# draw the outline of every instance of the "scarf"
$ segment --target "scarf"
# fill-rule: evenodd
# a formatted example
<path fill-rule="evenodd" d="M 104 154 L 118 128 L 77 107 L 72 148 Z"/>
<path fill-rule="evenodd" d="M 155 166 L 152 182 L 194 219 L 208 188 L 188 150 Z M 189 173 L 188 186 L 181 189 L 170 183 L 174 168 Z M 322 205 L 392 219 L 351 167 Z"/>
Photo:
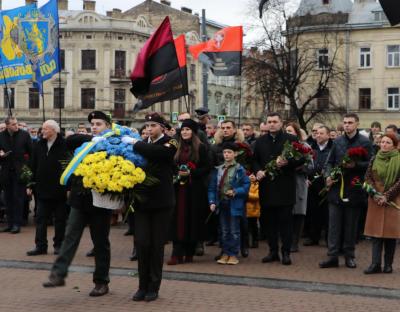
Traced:
<path fill-rule="evenodd" d="M 386 191 L 396 182 L 400 175 L 400 152 L 396 149 L 388 152 L 384 152 L 380 151 L 377 154 L 372 167 L 372 170 L 376 172 L 381 181 L 384 181 L 384 190 Z"/>

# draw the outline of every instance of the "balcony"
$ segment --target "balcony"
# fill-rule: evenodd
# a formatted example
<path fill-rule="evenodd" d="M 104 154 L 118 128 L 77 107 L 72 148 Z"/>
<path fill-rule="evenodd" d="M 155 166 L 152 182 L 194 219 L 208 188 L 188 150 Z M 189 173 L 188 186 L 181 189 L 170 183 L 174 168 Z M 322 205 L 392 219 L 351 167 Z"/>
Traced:
<path fill-rule="evenodd" d="M 130 82 L 130 71 L 127 73 L 125 69 L 116 69 L 110 71 L 110 81 L 113 83 Z"/>
<path fill-rule="evenodd" d="M 119 103 L 115 103 L 114 110 L 112 114 L 113 119 L 124 119 L 125 117 L 125 104 Z"/>

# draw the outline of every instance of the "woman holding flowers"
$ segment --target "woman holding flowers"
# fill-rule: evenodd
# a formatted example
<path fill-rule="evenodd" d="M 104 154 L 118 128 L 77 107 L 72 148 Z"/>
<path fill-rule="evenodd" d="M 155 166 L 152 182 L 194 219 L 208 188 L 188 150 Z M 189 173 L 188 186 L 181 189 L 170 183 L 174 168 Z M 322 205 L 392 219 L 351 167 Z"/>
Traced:
<path fill-rule="evenodd" d="M 171 258 L 168 262 L 169 265 L 175 265 L 183 262 L 188 263 L 192 262 L 195 253 L 196 243 L 204 238 L 203 232 L 205 227 L 204 223 L 206 218 L 207 210 L 207 179 L 210 168 L 207 153 L 207 149 L 197 136 L 198 124 L 194 121 L 190 119 L 185 119 L 182 124 L 180 134 L 178 141 L 178 148 L 174 158 L 177 166 L 178 174 L 175 180 L 176 202 L 172 222 L 172 229 L 173 249 Z"/>
<path fill-rule="evenodd" d="M 385 250 L 383 273 L 392 273 L 392 266 L 396 244 L 396 239 L 400 239 L 400 212 L 399 208 L 400 202 L 400 153 L 397 148 L 398 144 L 398 140 L 396 136 L 392 134 L 384 134 L 380 143 L 380 149 L 375 158 L 371 161 L 366 174 L 366 182 L 377 191 L 374 196 L 370 196 L 368 200 L 368 209 L 365 230 L 365 235 L 373 237 L 372 248 L 372 263 L 364 272 L 365 274 L 382 273 L 381 263 L 382 253 L 383 246 Z"/>

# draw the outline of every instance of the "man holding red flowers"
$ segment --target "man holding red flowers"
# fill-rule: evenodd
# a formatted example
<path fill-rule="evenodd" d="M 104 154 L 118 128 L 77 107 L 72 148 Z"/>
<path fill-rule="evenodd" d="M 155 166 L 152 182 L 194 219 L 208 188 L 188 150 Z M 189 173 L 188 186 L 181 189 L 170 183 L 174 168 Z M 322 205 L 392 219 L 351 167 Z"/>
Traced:
<path fill-rule="evenodd" d="M 329 189 L 328 193 L 329 211 L 328 250 L 328 259 L 319 264 L 320 268 L 338 267 L 339 263 L 338 258 L 339 252 L 343 241 L 343 248 L 345 259 L 345 265 L 349 268 L 356 268 L 355 253 L 355 246 L 361 207 L 365 204 L 366 198 L 366 194 L 362 188 L 351 183 L 355 177 L 364 177 L 368 164 L 373 152 L 371 144 L 367 137 L 360 134 L 358 130 L 359 121 L 358 114 L 350 113 L 344 116 L 343 123 L 345 133 L 334 141 L 324 172 L 326 179 L 326 184 Z M 335 171 L 335 177 L 331 173 Z M 339 176 L 336 172 L 340 172 Z"/>

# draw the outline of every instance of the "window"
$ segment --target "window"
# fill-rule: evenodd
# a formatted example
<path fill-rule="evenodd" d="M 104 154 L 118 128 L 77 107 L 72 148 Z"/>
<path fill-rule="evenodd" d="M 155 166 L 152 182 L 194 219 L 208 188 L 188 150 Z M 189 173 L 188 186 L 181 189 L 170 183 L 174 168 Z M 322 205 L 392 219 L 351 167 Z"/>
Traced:
<path fill-rule="evenodd" d="M 195 82 L 196 80 L 196 66 L 195 64 L 191 64 L 190 67 L 190 76 L 191 82 Z"/>
<path fill-rule="evenodd" d="M 8 97 L 7 95 L 7 91 L 4 87 L 4 107 L 5 109 L 12 108 L 12 109 L 15 108 L 15 89 L 13 88 L 8 88 Z M 8 100 L 9 98 L 9 102 Z"/>
<path fill-rule="evenodd" d="M 325 5 L 329 5 L 330 4 L 330 0 L 322 0 L 322 3 Z"/>
<path fill-rule="evenodd" d="M 84 88 L 82 89 L 81 90 L 81 108 L 84 109 L 95 109 L 95 89 L 93 88 Z"/>
<path fill-rule="evenodd" d="M 386 22 L 387 20 L 386 16 L 383 11 L 375 11 L 377 12 L 373 12 L 374 16 L 374 21 L 379 22 Z"/>
<path fill-rule="evenodd" d="M 329 66 L 329 60 L 328 53 L 328 49 L 324 48 L 318 50 L 318 69 L 327 69 Z"/>
<path fill-rule="evenodd" d="M 371 89 L 369 88 L 360 88 L 359 91 L 359 108 L 362 109 L 371 109 Z"/>
<path fill-rule="evenodd" d="M 120 74 L 124 76 L 125 76 L 126 66 L 126 51 L 115 51 L 115 70 L 117 77 Z"/>
<path fill-rule="evenodd" d="M 398 45 L 389 45 L 387 49 L 387 63 L 388 67 L 399 67 L 400 65 L 400 46 Z"/>
<path fill-rule="evenodd" d="M 363 68 L 367 68 L 371 67 L 371 48 L 367 47 L 362 47 L 364 48 L 360 48 L 360 67 Z"/>
<path fill-rule="evenodd" d="M 96 68 L 96 50 L 82 50 L 82 70 L 95 70 Z"/>
<path fill-rule="evenodd" d="M 53 103 L 53 107 L 56 109 L 64 108 L 64 97 L 65 95 L 64 88 L 54 88 L 54 94 Z"/>
<path fill-rule="evenodd" d="M 388 88 L 388 98 L 387 105 L 388 109 L 399 109 L 400 105 L 400 99 L 399 88 Z"/>
<path fill-rule="evenodd" d="M 114 109 L 116 110 L 120 109 L 124 109 L 125 105 L 126 95 L 126 90 L 124 89 L 115 89 L 114 92 Z"/>
<path fill-rule="evenodd" d="M 317 109 L 320 110 L 324 110 L 329 108 L 329 89 L 324 89 L 321 93 L 319 97 L 317 99 Z"/>
<path fill-rule="evenodd" d="M 65 70 L 65 50 L 61 49 L 60 52 L 60 64 L 61 70 Z"/>
<path fill-rule="evenodd" d="M 29 88 L 29 109 L 38 109 L 40 104 L 39 101 L 39 92 L 37 88 Z"/>

